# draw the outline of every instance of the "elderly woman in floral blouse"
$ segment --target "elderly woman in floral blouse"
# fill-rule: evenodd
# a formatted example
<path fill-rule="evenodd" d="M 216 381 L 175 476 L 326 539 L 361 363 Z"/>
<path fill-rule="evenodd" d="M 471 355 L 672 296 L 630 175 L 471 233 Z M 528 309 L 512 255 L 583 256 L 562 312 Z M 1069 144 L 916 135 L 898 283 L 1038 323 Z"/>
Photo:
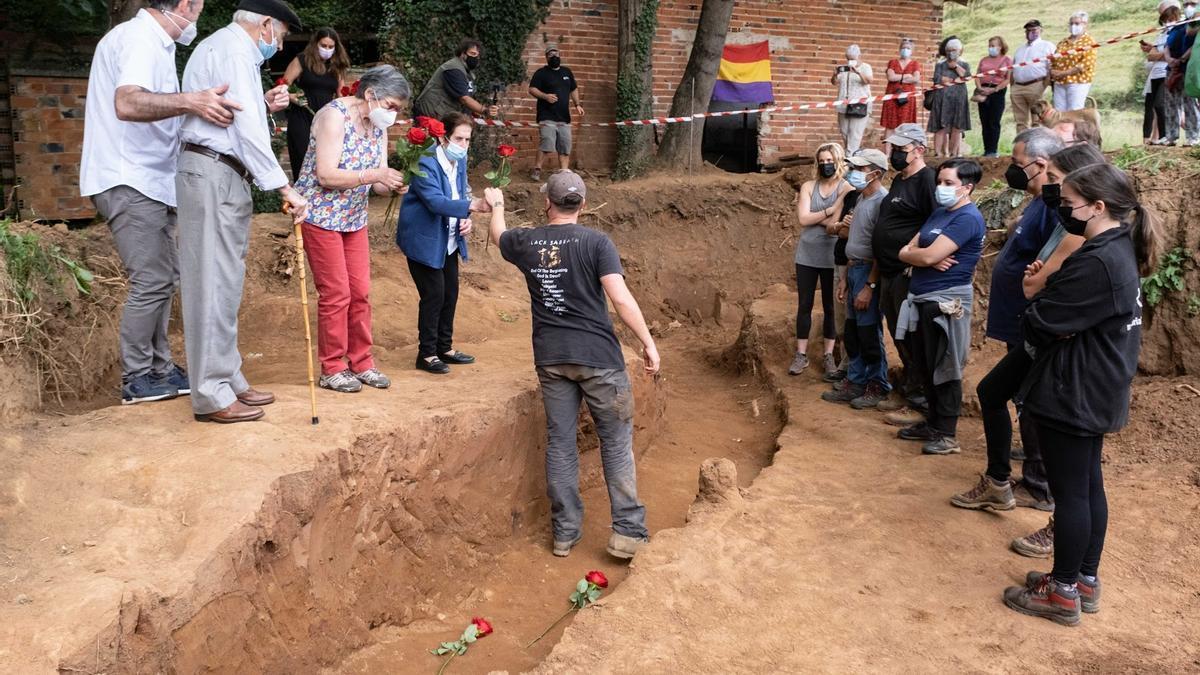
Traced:
<path fill-rule="evenodd" d="M 1056 45 L 1056 55 L 1051 60 L 1051 76 L 1053 83 L 1053 104 L 1056 110 L 1069 111 L 1083 109 L 1093 80 L 1096 64 L 1096 47 L 1098 43 L 1087 33 L 1089 18 L 1087 11 L 1077 11 L 1070 18 L 1069 28 L 1070 34 Z M 1073 54 L 1064 54 L 1071 50 L 1076 50 Z"/>
<path fill-rule="evenodd" d="M 307 151 L 296 187 L 309 202 L 309 215 L 302 227 L 305 248 L 318 294 L 318 353 L 322 374 L 319 386 L 343 393 L 359 392 L 364 384 L 380 389 L 390 386 L 390 379 L 376 368 L 372 355 L 369 253 L 367 230 L 368 202 L 371 191 L 383 195 L 407 191 L 402 174 L 387 167 L 387 131 L 412 94 L 408 82 L 394 66 L 384 65 L 371 68 L 362 76 L 356 93 L 335 99 L 316 114 Z"/>

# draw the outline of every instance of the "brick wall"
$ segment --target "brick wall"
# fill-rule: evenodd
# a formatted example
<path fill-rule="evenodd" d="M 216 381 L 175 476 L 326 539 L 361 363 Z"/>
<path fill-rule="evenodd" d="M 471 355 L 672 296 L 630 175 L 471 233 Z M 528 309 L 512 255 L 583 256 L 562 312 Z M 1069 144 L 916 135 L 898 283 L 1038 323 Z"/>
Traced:
<path fill-rule="evenodd" d="M 84 131 L 84 107 L 87 85 L 87 75 L 65 72 L 25 72 L 13 70 L 9 78 L 13 126 L 12 131 L 16 178 L 18 182 L 17 203 L 24 218 L 71 219 L 89 219 L 96 215 L 91 200 L 79 195 L 79 173 Z"/>
<path fill-rule="evenodd" d="M 922 75 L 927 81 L 932 73 L 932 58 L 941 35 L 942 3 L 938 0 L 890 0 L 886 2 L 834 0 L 738 0 L 731 22 L 729 43 L 747 43 L 769 39 L 776 101 L 781 104 L 813 103 L 836 98 L 837 89 L 828 82 L 835 66 L 844 61 L 845 47 L 855 42 L 864 50 L 862 59 L 874 68 L 877 80 L 872 93 L 883 93 L 886 62 L 897 54 L 900 36 L 916 39 L 915 55 L 928 64 Z M 615 120 L 615 103 L 617 0 L 554 0 L 548 21 L 533 33 L 524 52 L 530 75 L 544 63 L 543 48 L 548 41 L 558 43 L 564 62 L 576 75 L 589 122 Z M 661 0 L 658 18 L 659 25 L 653 51 L 655 115 L 666 115 L 687 62 L 702 0 Z M 760 158 L 764 163 L 782 154 L 811 151 L 824 140 L 838 140 L 835 114 L 830 110 L 784 112 L 764 117 L 760 129 Z M 577 128 L 575 158 L 580 167 L 608 169 L 614 161 L 616 132 L 610 128 Z M 534 121 L 534 104 L 524 83 L 508 88 L 505 118 L 516 121 Z M 528 162 L 536 145 L 536 130 L 512 130 L 513 136 L 521 141 L 523 164 Z"/>

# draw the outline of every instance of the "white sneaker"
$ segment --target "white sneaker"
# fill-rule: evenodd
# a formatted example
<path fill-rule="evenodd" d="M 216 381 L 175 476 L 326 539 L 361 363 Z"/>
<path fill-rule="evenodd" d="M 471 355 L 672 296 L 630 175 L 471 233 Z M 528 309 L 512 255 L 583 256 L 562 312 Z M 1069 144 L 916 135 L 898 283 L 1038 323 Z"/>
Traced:
<path fill-rule="evenodd" d="M 363 385 L 348 369 L 343 371 L 329 375 L 324 375 L 320 378 L 319 385 L 320 387 L 343 393 L 355 393 L 361 391 Z"/>

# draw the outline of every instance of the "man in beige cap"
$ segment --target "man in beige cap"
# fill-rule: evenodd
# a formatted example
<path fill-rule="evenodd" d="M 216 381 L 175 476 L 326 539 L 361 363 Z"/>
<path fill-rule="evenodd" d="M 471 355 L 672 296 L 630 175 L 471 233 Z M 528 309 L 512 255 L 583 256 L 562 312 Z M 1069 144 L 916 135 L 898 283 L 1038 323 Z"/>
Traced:
<path fill-rule="evenodd" d="M 644 373 L 651 376 L 659 373 L 659 356 L 640 309 L 626 285 L 619 254 L 609 237 L 576 222 L 586 200 L 586 187 L 578 175 L 566 170 L 552 174 L 543 188 L 548 225 L 505 231 L 503 193 L 490 187 L 484 195 L 492 210 L 490 237 L 497 244 L 504 259 L 518 267 L 525 276 L 531 299 L 534 356 L 546 413 L 549 439 L 546 454 L 548 495 L 552 504 L 553 554 L 564 558 L 582 537 L 583 507 L 578 485 L 579 457 L 576 442 L 580 402 L 587 401 L 600 439 L 600 453 L 610 500 L 613 530 L 606 549 L 614 557 L 629 559 L 650 539 L 645 524 L 645 508 L 637 498 L 636 470 L 632 446 L 634 403 L 623 354 L 608 312 L 608 300 L 643 346 Z"/>

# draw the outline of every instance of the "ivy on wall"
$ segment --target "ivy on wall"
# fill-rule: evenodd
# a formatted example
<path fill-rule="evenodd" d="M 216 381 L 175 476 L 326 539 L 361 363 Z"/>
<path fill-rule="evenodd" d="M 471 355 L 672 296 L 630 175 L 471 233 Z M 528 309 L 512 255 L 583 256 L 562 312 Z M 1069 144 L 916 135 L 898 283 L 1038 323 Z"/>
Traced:
<path fill-rule="evenodd" d="M 645 119 L 651 114 L 649 93 L 646 89 L 648 78 L 643 75 L 650 70 L 653 43 L 657 29 L 657 16 L 660 0 L 647 0 L 634 20 L 633 51 L 633 66 L 619 73 L 616 85 L 617 92 L 616 113 L 618 120 Z M 651 153 L 649 148 L 645 147 L 649 133 L 646 127 L 618 127 L 617 158 L 613 176 L 616 180 L 625 180 L 641 174 L 648 166 Z"/>

